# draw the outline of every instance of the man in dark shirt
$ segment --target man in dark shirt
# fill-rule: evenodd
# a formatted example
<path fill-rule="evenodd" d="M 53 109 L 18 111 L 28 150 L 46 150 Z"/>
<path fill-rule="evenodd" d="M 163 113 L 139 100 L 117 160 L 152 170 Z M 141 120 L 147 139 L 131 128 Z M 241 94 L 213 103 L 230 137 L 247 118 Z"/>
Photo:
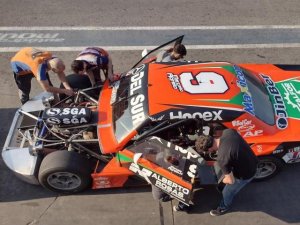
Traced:
<path fill-rule="evenodd" d="M 223 183 L 226 184 L 222 192 L 223 197 L 219 205 L 216 209 L 210 211 L 211 216 L 218 216 L 226 213 L 229 209 L 236 194 L 247 184 L 254 178 L 256 172 L 258 160 L 254 154 L 250 147 L 246 142 L 239 134 L 236 130 L 230 129 L 225 129 L 221 137 L 219 138 L 214 138 L 210 136 L 201 135 L 196 141 L 196 145 L 197 151 L 208 151 L 210 152 L 217 151 L 218 155 L 217 157 L 217 161 L 224 175 Z"/>

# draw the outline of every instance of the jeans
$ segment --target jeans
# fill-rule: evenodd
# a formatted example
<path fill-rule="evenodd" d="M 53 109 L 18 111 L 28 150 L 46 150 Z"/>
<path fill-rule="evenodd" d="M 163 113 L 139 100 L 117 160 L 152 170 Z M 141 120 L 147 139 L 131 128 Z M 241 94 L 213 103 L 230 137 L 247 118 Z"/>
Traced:
<path fill-rule="evenodd" d="M 234 184 L 226 184 L 222 192 L 223 198 L 220 203 L 219 207 L 222 209 L 226 209 L 230 207 L 234 198 L 239 191 L 246 185 L 252 181 L 254 177 L 251 178 L 246 180 L 238 179 L 235 178 L 235 180 Z"/>

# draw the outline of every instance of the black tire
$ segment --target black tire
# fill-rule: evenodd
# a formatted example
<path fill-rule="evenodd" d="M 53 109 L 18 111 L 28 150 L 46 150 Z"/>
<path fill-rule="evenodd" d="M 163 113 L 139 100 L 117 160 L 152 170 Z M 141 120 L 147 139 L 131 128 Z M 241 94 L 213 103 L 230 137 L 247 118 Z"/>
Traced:
<path fill-rule="evenodd" d="M 72 89 L 73 88 L 75 90 L 79 90 L 88 88 L 92 86 L 90 82 L 89 77 L 87 75 L 71 74 L 66 76 L 66 79 Z M 67 97 L 65 94 L 59 94 L 59 96 L 61 100 Z M 60 87 L 60 88 L 64 88 L 63 84 L 61 82 Z M 89 94 L 91 94 L 90 92 Z"/>
<path fill-rule="evenodd" d="M 50 190 L 55 192 L 67 194 L 71 194 L 79 192 L 84 190 L 90 187 L 92 179 L 91 180 L 92 164 L 88 160 L 78 153 L 69 151 L 56 151 L 46 156 L 43 160 L 40 167 L 38 177 L 40 184 L 44 187 Z"/>
<path fill-rule="evenodd" d="M 256 174 L 254 180 L 255 181 L 263 181 L 271 178 L 278 174 L 282 169 L 283 168 L 283 164 L 281 160 L 275 157 L 269 156 L 262 156 L 264 157 L 259 157 L 259 161 Z"/>

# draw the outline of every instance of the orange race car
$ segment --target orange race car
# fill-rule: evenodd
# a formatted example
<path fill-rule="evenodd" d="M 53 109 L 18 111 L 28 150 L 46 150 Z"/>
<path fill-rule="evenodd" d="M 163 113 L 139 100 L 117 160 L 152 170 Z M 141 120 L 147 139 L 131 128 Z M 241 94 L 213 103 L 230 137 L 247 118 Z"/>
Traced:
<path fill-rule="evenodd" d="M 292 65 L 252 64 L 244 64 L 238 65 L 226 62 L 211 62 L 183 61 L 163 63 L 154 61 L 158 52 L 182 42 L 183 35 L 151 51 L 145 56 L 129 71 L 122 74 L 120 80 L 111 84 L 107 81 L 104 85 L 79 91 L 74 99 L 69 97 L 54 105 L 50 97 L 43 94 L 34 98 L 19 109 L 15 116 L 2 153 L 3 160 L 19 177 L 31 183 L 38 183 L 53 191 L 67 193 L 74 193 L 90 187 L 94 189 L 121 187 L 144 183 L 154 184 L 180 201 L 188 204 L 194 187 L 218 183 L 219 172 L 214 163 L 214 155 L 199 155 L 195 150 L 195 141 L 200 134 L 220 135 L 221 129 L 234 128 L 244 137 L 260 160 L 255 180 L 263 180 L 271 177 L 279 171 L 284 163 L 294 163 L 300 161 L 300 143 L 298 135 L 300 124 L 300 68 Z"/>

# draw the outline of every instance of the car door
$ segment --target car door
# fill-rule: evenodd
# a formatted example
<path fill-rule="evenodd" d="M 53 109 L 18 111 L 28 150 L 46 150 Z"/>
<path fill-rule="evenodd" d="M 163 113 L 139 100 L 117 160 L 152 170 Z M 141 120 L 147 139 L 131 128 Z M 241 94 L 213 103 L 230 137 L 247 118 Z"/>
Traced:
<path fill-rule="evenodd" d="M 144 179 L 149 183 L 159 188 L 166 193 L 188 205 L 192 195 L 191 195 L 193 188 L 193 180 L 195 177 L 198 165 L 198 155 L 191 152 L 186 149 L 184 149 L 158 137 L 152 136 L 128 147 L 119 153 L 121 165 L 127 168 L 138 176 Z"/>

